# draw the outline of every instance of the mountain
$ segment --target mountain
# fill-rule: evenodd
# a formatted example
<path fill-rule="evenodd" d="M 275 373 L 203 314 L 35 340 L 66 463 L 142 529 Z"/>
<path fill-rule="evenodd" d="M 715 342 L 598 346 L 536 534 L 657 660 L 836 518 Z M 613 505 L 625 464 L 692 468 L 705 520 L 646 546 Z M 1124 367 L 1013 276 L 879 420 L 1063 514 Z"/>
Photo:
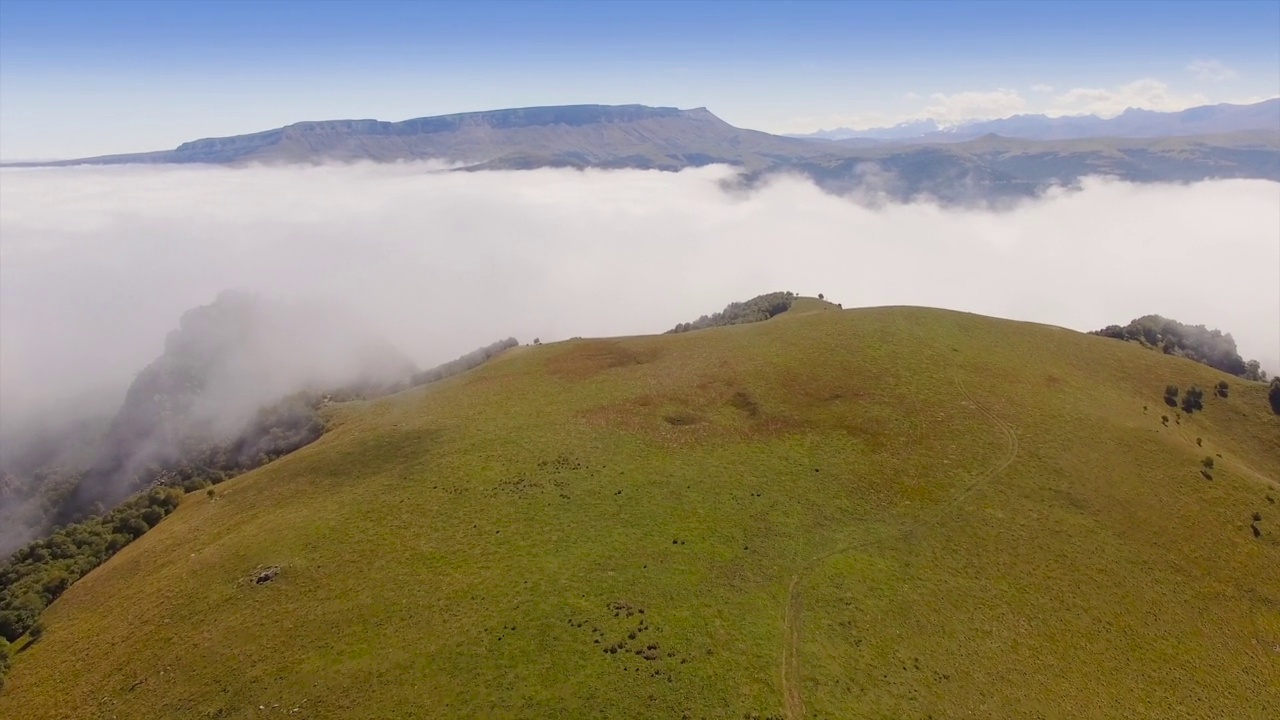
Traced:
<path fill-rule="evenodd" d="M 1051 186 L 1075 184 L 1083 175 L 1104 172 L 1135 182 L 1195 181 L 1210 178 L 1260 178 L 1280 181 L 1280 132 L 1253 131 L 1173 138 L 1030 141 L 1007 139 L 988 134 L 963 142 L 949 133 L 943 142 L 870 140 L 818 141 L 777 136 L 731 126 L 704 108 L 689 110 L 662 107 L 585 105 L 489 111 L 392 122 L 361 120 L 307 122 L 255 134 L 193 141 L 169 151 L 62 161 L 59 165 L 139 163 L 206 163 L 234 165 L 368 160 L 378 162 L 435 159 L 464 165 L 448 171 L 523 170 L 549 167 L 654 169 L 671 171 L 712 164 L 734 165 L 742 171 L 741 183 L 749 185 L 781 173 L 804 174 L 832 193 L 860 192 L 897 200 L 929 198 L 945 203 L 988 203 L 1035 196 Z M 1187 120 L 1182 127 L 1195 130 L 1215 124 Z"/>
<path fill-rule="evenodd" d="M 833 140 L 847 140 L 851 139 L 870 140 L 898 140 L 918 138 L 944 130 L 942 126 L 932 119 L 906 121 L 889 127 L 875 128 L 864 130 L 854 130 L 847 128 L 838 128 L 831 130 L 821 130 L 806 134 L 790 134 L 786 137 Z"/>
<path fill-rule="evenodd" d="M 59 164 L 180 163 L 211 163 L 215 164 L 373 160 L 377 162 L 432 159 L 497 168 L 557 166 L 587 166 L 674 169 L 716 163 L 733 163 L 755 168 L 771 165 L 773 156 L 810 156 L 823 151 L 801 141 L 733 127 L 703 108 L 684 110 L 669 107 L 582 105 L 512 109 L 419 118 L 398 122 L 347 120 L 296 123 L 286 127 L 248 135 L 191 141 L 169 151 L 63 161 Z"/>
<path fill-rule="evenodd" d="M 1041 325 L 921 308 L 838 309 L 803 297 L 766 321 L 653 336 L 579 340 L 509 349 L 469 373 L 377 401 L 330 405 L 323 438 L 275 462 L 184 499 L 171 515 L 70 588 L 47 609 L 39 641 L 19 640 L 0 706 L 0 718 L 355 717 L 548 717 L 581 718 L 906 717 L 1271 718 L 1280 716 L 1276 679 L 1280 596 L 1280 418 L 1266 402 L 1267 387 L 1137 345 Z M 1205 392 L 1201 409 L 1182 413 L 1165 405 L 1166 386 L 1213 388 L 1221 381 L 1229 393 Z"/>
<path fill-rule="evenodd" d="M 1162 112 L 1131 108 L 1115 118 L 1101 118 L 1095 115 L 1049 117 L 1041 114 L 1027 114 L 986 121 L 974 121 L 943 127 L 932 120 L 909 121 L 891 127 L 860 130 L 841 128 L 788 137 L 834 140 L 851 143 L 861 140 L 893 140 L 906 143 L 946 142 L 969 140 L 990 134 L 1030 140 L 1061 140 L 1091 138 L 1151 138 L 1202 135 L 1217 135 L 1245 131 L 1269 131 L 1280 135 L 1280 97 L 1248 105 L 1222 104 L 1201 106 L 1175 112 Z"/>

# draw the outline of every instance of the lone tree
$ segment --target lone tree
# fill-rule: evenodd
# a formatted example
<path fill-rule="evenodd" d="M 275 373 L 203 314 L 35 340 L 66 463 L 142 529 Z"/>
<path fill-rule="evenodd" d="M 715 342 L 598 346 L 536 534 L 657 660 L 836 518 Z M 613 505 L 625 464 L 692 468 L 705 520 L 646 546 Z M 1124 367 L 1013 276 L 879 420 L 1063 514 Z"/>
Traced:
<path fill-rule="evenodd" d="M 819 293 L 818 295 L 818 299 L 821 300 L 825 300 L 825 296 L 823 293 Z"/>

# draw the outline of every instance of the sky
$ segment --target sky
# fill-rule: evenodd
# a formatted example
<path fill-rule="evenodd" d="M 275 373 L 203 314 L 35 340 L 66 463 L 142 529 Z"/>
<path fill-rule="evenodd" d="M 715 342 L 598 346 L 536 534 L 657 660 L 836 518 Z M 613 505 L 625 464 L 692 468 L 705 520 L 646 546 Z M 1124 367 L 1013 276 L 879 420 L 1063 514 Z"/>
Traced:
<path fill-rule="evenodd" d="M 928 116 L 946 123 L 1024 113 L 1115 115 L 1130 106 L 1167 111 L 1216 102 L 1249 102 L 1280 96 L 1280 2 L 981 2 L 408 2 L 276 2 L 3 0 L 0 4 L 0 158 L 11 160 L 63 158 L 171 148 L 190 139 L 254 132 L 303 120 L 370 118 L 389 120 L 507 107 L 583 103 L 706 107 L 733 124 L 782 134 L 843 127 L 865 129 Z"/>

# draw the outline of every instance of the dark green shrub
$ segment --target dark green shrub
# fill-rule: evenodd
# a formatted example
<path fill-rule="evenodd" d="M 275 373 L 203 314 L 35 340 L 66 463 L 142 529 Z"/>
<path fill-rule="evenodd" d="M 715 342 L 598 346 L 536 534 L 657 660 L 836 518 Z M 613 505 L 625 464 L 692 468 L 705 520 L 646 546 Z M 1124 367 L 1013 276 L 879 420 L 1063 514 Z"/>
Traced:
<path fill-rule="evenodd" d="M 1183 397 L 1181 405 L 1182 409 L 1189 414 L 1193 413 L 1194 411 L 1203 409 L 1203 391 L 1196 386 L 1192 385 L 1186 392 Z"/>
<path fill-rule="evenodd" d="M 1211 456 L 1207 456 L 1202 459 L 1201 463 L 1204 468 L 1211 470 L 1214 468 L 1214 460 Z"/>
<path fill-rule="evenodd" d="M 1164 394 L 1164 402 L 1171 407 L 1176 407 L 1178 402 L 1179 388 L 1175 385 L 1170 384 L 1166 386 Z"/>
<path fill-rule="evenodd" d="M 1280 414 L 1280 375 L 1271 381 L 1268 394 L 1269 403 L 1274 413 Z"/>
<path fill-rule="evenodd" d="M 1217 384 L 1215 389 L 1218 396 L 1224 398 L 1228 397 L 1229 393 L 1229 384 L 1225 381 L 1219 381 Z"/>
<path fill-rule="evenodd" d="M 34 641 L 40 640 L 45 635 L 45 626 L 42 620 L 37 619 L 27 631 L 28 636 Z"/>

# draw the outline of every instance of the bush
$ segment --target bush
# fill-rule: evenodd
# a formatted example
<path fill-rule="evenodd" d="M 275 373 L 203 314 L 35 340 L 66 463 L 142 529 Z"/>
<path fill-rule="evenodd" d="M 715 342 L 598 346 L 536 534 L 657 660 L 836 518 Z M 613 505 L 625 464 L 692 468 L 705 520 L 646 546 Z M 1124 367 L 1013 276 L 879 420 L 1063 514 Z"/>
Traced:
<path fill-rule="evenodd" d="M 27 631 L 28 636 L 34 641 L 38 641 L 44 636 L 45 630 L 45 626 L 42 620 L 36 620 Z"/>
<path fill-rule="evenodd" d="M 1179 393 L 1179 388 L 1175 385 L 1170 384 L 1165 387 L 1164 398 L 1165 403 L 1171 407 L 1177 407 L 1177 400 Z"/>
<path fill-rule="evenodd" d="M 1225 381 L 1219 381 L 1216 386 L 1216 394 L 1220 397 L 1224 398 L 1228 397 L 1229 393 L 1229 384 Z"/>
<path fill-rule="evenodd" d="M 1197 410 L 1203 410 L 1203 391 L 1193 385 L 1184 394 L 1181 406 L 1184 411 L 1190 414 Z"/>
<path fill-rule="evenodd" d="M 1211 470 L 1214 468 L 1214 459 L 1209 456 L 1205 456 L 1201 462 L 1202 466 L 1206 469 Z"/>
<path fill-rule="evenodd" d="M 1268 394 L 1269 403 L 1274 413 L 1280 414 L 1280 377 L 1272 378 Z"/>

